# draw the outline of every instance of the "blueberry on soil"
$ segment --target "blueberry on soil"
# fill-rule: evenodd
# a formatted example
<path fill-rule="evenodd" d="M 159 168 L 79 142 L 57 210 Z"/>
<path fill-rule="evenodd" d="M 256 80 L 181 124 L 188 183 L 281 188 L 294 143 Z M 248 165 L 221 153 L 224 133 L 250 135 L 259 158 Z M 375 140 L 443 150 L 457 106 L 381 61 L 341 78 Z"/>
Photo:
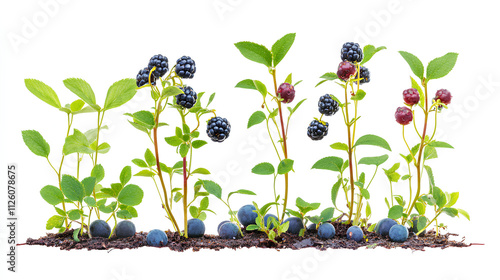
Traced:
<path fill-rule="evenodd" d="M 220 228 L 219 232 L 219 236 L 224 239 L 234 239 L 238 236 L 239 232 L 238 226 L 236 224 L 232 223 L 228 222 L 230 223 L 224 223 Z"/>
<path fill-rule="evenodd" d="M 148 234 L 146 238 L 147 243 L 149 246 L 160 247 L 166 246 L 168 242 L 168 238 L 165 232 L 161 230 L 157 229 L 152 229 Z"/>
<path fill-rule="evenodd" d="M 205 231 L 205 227 L 204 223 L 200 219 L 194 218 L 189 220 L 188 221 L 187 227 L 188 233 L 188 237 L 195 237 L 193 238 L 201 237 L 204 235 Z"/>
<path fill-rule="evenodd" d="M 397 242 L 405 242 L 408 238 L 409 233 L 407 228 L 406 227 L 402 225 L 396 224 L 391 227 L 389 231 L 389 236 L 392 241 Z"/>
<path fill-rule="evenodd" d="M 135 225 L 130 221 L 126 220 L 122 220 L 124 221 L 120 221 L 116 226 L 115 233 L 118 238 L 122 238 L 131 237 L 135 235 L 136 231 Z"/>
<path fill-rule="evenodd" d="M 193 78 L 194 75 L 196 71 L 196 66 L 194 60 L 190 58 L 192 57 L 187 56 L 183 56 L 177 60 L 176 64 L 175 71 L 178 76 L 182 78 Z"/>
<path fill-rule="evenodd" d="M 334 237 L 335 235 L 335 230 L 334 226 L 330 223 L 323 223 L 319 226 L 317 234 L 319 238 L 324 239 L 330 239 Z"/>
<path fill-rule="evenodd" d="M 316 226 L 318 225 L 315 224 L 310 224 L 307 226 L 307 230 L 310 231 L 315 231 L 317 230 Z"/>
<path fill-rule="evenodd" d="M 264 217 L 264 224 L 267 228 L 268 223 L 268 219 L 271 217 L 272 218 L 277 222 L 279 223 L 279 220 L 277 216 L 272 214 L 266 214 Z M 273 222 L 272 224 L 272 220 L 273 219 L 269 220 L 269 225 L 270 223 L 269 229 L 273 229 L 274 227 Z"/>
<path fill-rule="evenodd" d="M 243 205 L 238 211 L 237 216 L 239 221 L 245 228 L 249 225 L 251 224 L 255 224 L 255 220 L 258 216 L 258 214 L 253 211 L 257 209 L 252 205 Z"/>
<path fill-rule="evenodd" d="M 392 226 L 397 224 L 397 222 L 392 219 L 388 218 L 384 218 L 378 222 L 375 228 L 375 232 L 383 236 L 387 236 L 389 233 L 389 231 Z"/>
<path fill-rule="evenodd" d="M 222 221 L 218 226 L 217 229 L 217 233 L 219 233 L 220 229 L 223 224 L 231 222 L 228 220 L 224 220 L 226 221 Z"/>
<path fill-rule="evenodd" d="M 229 122 L 226 118 L 217 117 L 213 117 L 208 121 L 207 126 L 207 131 L 206 129 L 207 134 L 212 141 L 217 142 L 222 142 L 229 137 L 230 132 L 231 130 L 231 126 Z"/>
<path fill-rule="evenodd" d="M 304 227 L 304 226 L 301 219 L 297 217 L 288 217 L 283 223 L 289 222 L 289 226 L 287 232 L 293 234 L 299 234 L 301 229 L 305 228 Z"/>
<path fill-rule="evenodd" d="M 362 229 L 358 226 L 350 226 L 346 233 L 348 241 L 349 240 L 353 240 L 357 242 L 361 242 L 363 239 L 364 235 Z"/>
<path fill-rule="evenodd" d="M 282 103 L 289 103 L 293 101 L 294 100 L 295 94 L 294 86 L 289 84 L 290 83 L 283 83 L 279 86 L 277 96 L 283 99 Z"/>
<path fill-rule="evenodd" d="M 402 125 L 406 125 L 410 123 L 413 119 L 413 115 L 411 109 L 410 109 L 407 107 L 398 107 L 395 114 L 395 118 L 398 123 Z"/>
<path fill-rule="evenodd" d="M 109 237 L 111 233 L 111 229 L 109 225 L 103 220 L 94 220 L 90 225 L 90 233 L 91 237 L 102 237 L 107 238 Z"/>
<path fill-rule="evenodd" d="M 313 120 L 310 124 L 307 129 L 307 136 L 311 138 L 313 140 L 320 140 L 324 138 L 328 133 L 328 129 L 329 125 L 328 122 L 321 121 L 321 122 L 317 120 Z"/>

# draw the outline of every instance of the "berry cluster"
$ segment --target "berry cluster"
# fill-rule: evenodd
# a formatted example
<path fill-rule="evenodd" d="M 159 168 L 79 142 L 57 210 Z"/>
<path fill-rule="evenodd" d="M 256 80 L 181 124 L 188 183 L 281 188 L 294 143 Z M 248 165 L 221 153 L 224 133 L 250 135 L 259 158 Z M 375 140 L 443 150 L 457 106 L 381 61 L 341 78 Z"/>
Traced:
<path fill-rule="evenodd" d="M 395 113 L 395 118 L 398 123 L 402 125 L 406 125 L 410 123 L 413 119 L 413 112 L 410 107 L 412 107 L 420 102 L 420 95 L 417 89 L 413 88 L 410 88 L 403 91 L 403 97 L 404 103 L 409 107 L 398 107 Z M 442 109 L 443 105 L 447 105 L 450 104 L 452 96 L 448 90 L 444 89 L 439 89 L 436 93 L 432 101 L 438 105 L 436 105 L 438 110 Z"/>
<path fill-rule="evenodd" d="M 168 58 L 160 54 L 151 57 L 147 67 L 141 69 L 136 77 L 136 83 L 139 88 L 147 84 L 155 85 L 156 80 L 164 76 L 169 71 Z M 178 77 L 183 78 L 193 78 L 196 68 L 194 60 L 187 56 L 183 56 L 177 60 L 175 67 L 175 72 Z M 153 68 L 155 68 L 150 77 L 150 73 Z"/>

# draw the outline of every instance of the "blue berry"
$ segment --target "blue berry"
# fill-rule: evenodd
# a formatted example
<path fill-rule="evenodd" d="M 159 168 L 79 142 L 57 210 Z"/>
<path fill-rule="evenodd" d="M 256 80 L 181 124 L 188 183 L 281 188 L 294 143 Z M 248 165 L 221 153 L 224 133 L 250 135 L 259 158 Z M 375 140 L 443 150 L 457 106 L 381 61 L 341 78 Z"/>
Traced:
<path fill-rule="evenodd" d="M 316 231 L 317 229 L 317 225 L 313 223 L 311 225 L 310 223 L 307 227 L 307 230 L 310 231 Z"/>
<path fill-rule="evenodd" d="M 160 247 L 166 246 L 168 242 L 168 238 L 165 232 L 161 230 L 157 229 L 152 229 L 148 234 L 146 238 L 147 243 L 149 246 Z"/>
<path fill-rule="evenodd" d="M 194 218 L 189 220 L 188 221 L 187 229 L 188 231 L 188 237 L 193 237 L 195 238 L 204 236 L 205 231 L 205 227 L 204 223 L 200 219 Z"/>
<path fill-rule="evenodd" d="M 346 233 L 348 241 L 349 240 L 353 240 L 357 242 L 361 242 L 363 239 L 364 235 L 362 229 L 358 226 L 350 226 Z"/>
<path fill-rule="evenodd" d="M 321 140 L 325 136 L 328 134 L 328 129 L 329 125 L 328 122 L 321 121 L 321 122 L 317 120 L 313 120 L 310 124 L 307 130 L 307 135 L 313 140 Z"/>
<path fill-rule="evenodd" d="M 397 224 L 397 222 L 389 218 L 384 218 L 378 222 L 375 228 L 375 232 L 383 236 L 387 236 L 389 233 L 389 231 L 392 226 Z"/>
<path fill-rule="evenodd" d="M 356 62 L 361 62 L 363 58 L 363 52 L 361 48 L 358 43 L 348 42 L 344 44 L 343 45 L 341 51 L 341 57 L 342 61 L 347 61 L 355 63 Z"/>
<path fill-rule="evenodd" d="M 334 237 L 336 232 L 334 226 L 330 223 L 323 223 L 319 226 L 318 231 L 318 237 L 322 239 L 330 239 Z"/>
<path fill-rule="evenodd" d="M 91 237 L 102 237 L 107 238 L 109 237 L 111 233 L 111 229 L 109 225 L 103 220 L 94 220 L 90 225 L 90 233 Z"/>
<path fill-rule="evenodd" d="M 228 220 L 224 220 L 226 221 L 222 221 L 218 226 L 217 229 L 217 233 L 219 233 L 220 229 L 223 224 L 231 222 Z"/>
<path fill-rule="evenodd" d="M 136 77 L 136 83 L 137 87 L 141 87 L 149 83 L 149 70 L 146 66 L 146 68 L 140 70 Z M 152 85 L 155 85 L 155 78 L 152 74 L 151 79 Z"/>
<path fill-rule="evenodd" d="M 122 238 L 131 237 L 135 235 L 136 231 L 135 225 L 130 221 L 126 220 L 122 220 L 124 221 L 120 221 L 116 226 L 115 233 L 118 238 Z"/>
<path fill-rule="evenodd" d="M 151 70 L 155 67 L 156 67 L 155 72 L 154 70 L 152 74 L 155 78 L 159 78 L 164 76 L 168 71 L 168 58 L 160 54 L 156 55 L 154 55 L 150 60 L 148 65 L 148 69 Z"/>
<path fill-rule="evenodd" d="M 197 99 L 197 95 L 195 91 L 189 86 L 186 86 L 182 87 L 178 87 L 185 93 L 179 94 L 176 97 L 176 104 L 184 108 L 188 109 L 192 108 L 195 104 Z"/>
<path fill-rule="evenodd" d="M 339 105 L 337 101 L 332 98 L 329 94 L 324 94 L 326 95 L 321 96 L 318 102 L 318 109 L 320 113 L 325 115 L 328 116 L 334 115 L 339 109 Z"/>
<path fill-rule="evenodd" d="M 297 217 L 288 217 L 283 223 L 289 222 L 289 226 L 287 232 L 293 234 L 299 234 L 301 229 L 305 228 L 301 219 Z"/>
<path fill-rule="evenodd" d="M 239 221 L 245 228 L 249 225 L 251 224 L 255 224 L 255 220 L 258 216 L 257 212 L 252 212 L 257 209 L 252 205 L 246 205 L 241 207 L 238 211 L 237 216 Z"/>
<path fill-rule="evenodd" d="M 407 228 L 406 227 L 402 225 L 396 224 L 391 227 L 389 231 L 389 236 L 392 241 L 397 242 L 405 242 L 408 238 L 409 233 Z"/>
<path fill-rule="evenodd" d="M 279 220 L 277 216 L 272 214 L 266 214 L 264 217 L 264 224 L 267 228 L 268 222 L 268 218 L 269 220 L 269 225 L 270 223 L 269 229 L 273 229 L 274 228 L 274 224 L 272 223 L 272 219 L 276 220 L 275 221 L 279 223 Z M 269 219 L 270 217 L 271 219 Z"/>
<path fill-rule="evenodd" d="M 369 83 L 370 81 L 370 73 L 367 67 L 361 66 L 360 69 L 359 78 L 363 79 L 359 81 L 360 84 Z"/>
<path fill-rule="evenodd" d="M 208 121 L 207 126 L 207 131 L 206 129 L 207 134 L 212 141 L 217 142 L 222 142 L 229 137 L 230 132 L 231 130 L 231 126 L 229 122 L 226 118 L 217 117 L 213 117 Z"/>
<path fill-rule="evenodd" d="M 190 59 L 192 58 L 188 56 L 182 56 L 182 57 L 178 59 L 176 64 L 175 71 L 178 76 L 182 78 L 193 78 L 194 74 L 196 71 L 196 66 L 194 60 Z"/>
<path fill-rule="evenodd" d="M 220 228 L 219 232 L 219 236 L 224 239 L 234 239 L 238 236 L 239 232 L 238 226 L 236 224 L 232 223 L 228 222 L 230 223 L 224 223 Z"/>

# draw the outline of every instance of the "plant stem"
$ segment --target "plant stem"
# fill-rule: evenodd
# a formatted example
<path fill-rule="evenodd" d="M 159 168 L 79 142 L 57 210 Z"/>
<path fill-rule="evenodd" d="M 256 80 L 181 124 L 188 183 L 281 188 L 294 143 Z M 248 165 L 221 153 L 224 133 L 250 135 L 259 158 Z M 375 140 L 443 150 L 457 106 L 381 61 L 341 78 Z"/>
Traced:
<path fill-rule="evenodd" d="M 352 222 L 351 221 L 352 215 L 353 214 L 354 190 L 354 179 L 352 161 L 352 155 L 353 151 L 351 137 L 351 131 L 349 121 L 348 102 L 347 85 L 346 83 L 345 92 L 345 108 L 346 122 L 348 138 L 348 147 L 349 165 L 350 179 L 351 191 L 350 210 L 349 208 L 348 223 Z"/>
<path fill-rule="evenodd" d="M 183 190 L 184 193 L 183 198 L 183 203 L 184 221 L 184 234 L 186 238 L 188 238 L 187 223 L 187 164 L 186 157 L 183 157 L 183 179 L 184 183 Z"/>
<path fill-rule="evenodd" d="M 283 116 L 281 105 L 281 101 L 277 100 L 278 105 L 278 109 L 280 118 L 281 130 L 282 134 L 283 146 L 284 158 L 288 160 L 287 147 L 287 138 L 284 125 Z M 286 209 L 288 197 L 288 173 L 284 173 L 285 179 L 285 191 L 282 216 L 280 220 L 280 222 L 284 220 L 285 216 Z M 273 79 L 276 96 L 278 93 L 278 91 L 276 79 L 276 69 L 273 69 L 272 72 Z"/>
<path fill-rule="evenodd" d="M 101 116 L 101 111 L 98 111 L 97 129 L 96 140 L 96 145 L 95 158 L 93 162 L 94 163 L 94 167 L 97 165 L 99 141 L 100 131 L 103 119 L 104 119 L 104 111 L 102 111 L 102 115 Z M 94 208 L 96 212 L 97 218 L 100 219 L 100 214 L 98 208 Z M 96 196 L 95 187 L 93 190 L 93 196 L 95 200 L 97 200 Z"/>

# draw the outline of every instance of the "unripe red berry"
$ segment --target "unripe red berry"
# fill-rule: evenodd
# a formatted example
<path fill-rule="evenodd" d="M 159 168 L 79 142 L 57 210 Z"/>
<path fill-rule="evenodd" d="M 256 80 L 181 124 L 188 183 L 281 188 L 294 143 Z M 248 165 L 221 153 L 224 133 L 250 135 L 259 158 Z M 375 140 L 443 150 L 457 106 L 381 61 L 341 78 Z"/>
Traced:
<path fill-rule="evenodd" d="M 282 103 L 289 103 L 293 101 L 295 96 L 295 93 L 294 86 L 289 84 L 290 83 L 283 83 L 279 86 L 278 90 L 278 94 L 277 96 L 283 99 Z"/>
<path fill-rule="evenodd" d="M 407 107 L 398 107 L 396 111 L 395 116 L 397 122 L 402 125 L 406 125 L 410 123 L 412 121 L 413 117 L 412 110 Z"/>
<path fill-rule="evenodd" d="M 338 68 L 337 75 L 339 78 L 345 81 L 348 80 L 351 75 L 355 75 L 356 73 L 356 66 L 352 63 L 348 61 L 344 61 L 340 63 Z"/>
<path fill-rule="evenodd" d="M 452 96 L 450 92 L 448 90 L 444 89 L 441 89 L 437 91 L 434 99 L 436 101 L 439 99 L 441 102 L 442 103 L 447 105 L 450 104 Z"/>
<path fill-rule="evenodd" d="M 403 91 L 403 97 L 404 101 L 407 105 L 412 106 L 418 104 L 420 100 L 420 98 L 418 90 L 413 88 L 411 88 Z"/>

